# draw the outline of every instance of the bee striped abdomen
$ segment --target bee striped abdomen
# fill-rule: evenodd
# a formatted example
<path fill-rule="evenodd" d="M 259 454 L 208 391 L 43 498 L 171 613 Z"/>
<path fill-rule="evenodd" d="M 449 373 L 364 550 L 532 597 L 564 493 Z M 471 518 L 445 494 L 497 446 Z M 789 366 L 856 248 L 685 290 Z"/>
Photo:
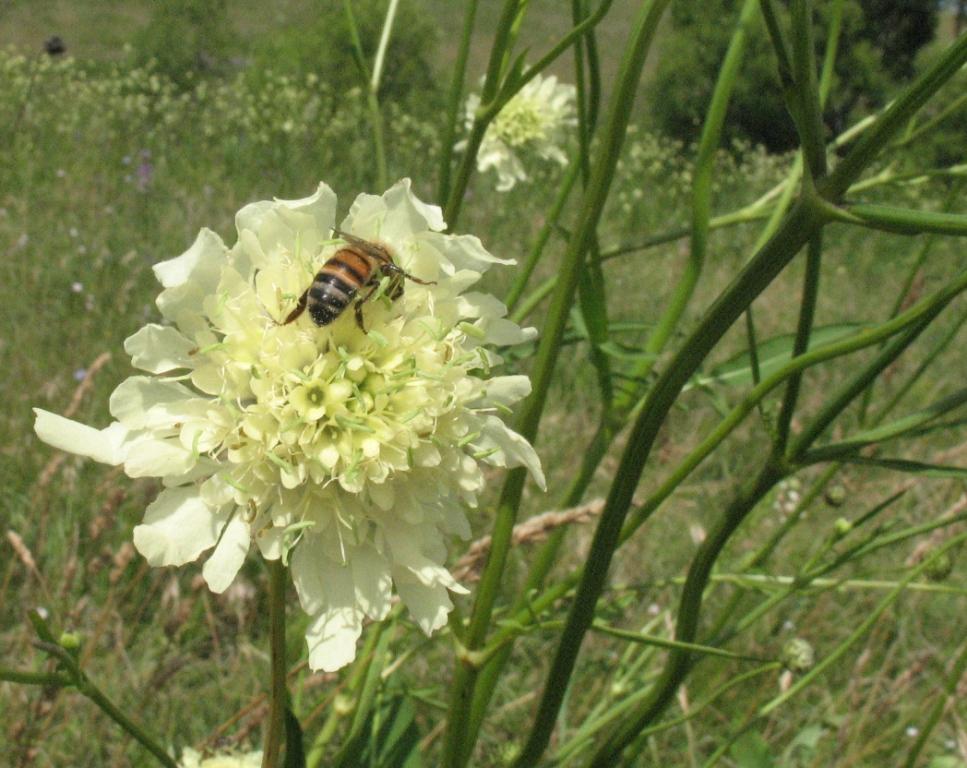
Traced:
<path fill-rule="evenodd" d="M 343 249 L 335 254 L 325 263 L 316 276 L 308 292 L 307 306 L 314 322 L 320 326 L 328 325 L 336 319 L 353 300 L 360 288 L 369 283 L 373 272 L 373 267 L 367 258 L 353 250 Z"/>

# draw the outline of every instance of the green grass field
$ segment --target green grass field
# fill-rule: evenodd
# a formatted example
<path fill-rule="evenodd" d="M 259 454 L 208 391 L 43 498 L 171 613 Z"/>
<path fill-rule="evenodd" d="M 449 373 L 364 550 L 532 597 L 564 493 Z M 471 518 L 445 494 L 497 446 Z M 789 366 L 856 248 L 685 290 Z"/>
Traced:
<path fill-rule="evenodd" d="M 225 595 L 210 594 L 196 564 L 177 569 L 150 569 L 131 543 L 131 531 L 160 485 L 48 448 L 33 435 L 33 406 L 101 427 L 109 424 L 108 395 L 132 369 L 121 343 L 146 322 L 159 322 L 152 264 L 182 253 L 206 225 L 234 243 L 233 214 L 253 200 L 303 197 L 324 180 L 340 195 L 340 215 L 359 192 L 376 192 L 365 95 L 323 82 L 315 73 L 233 71 L 184 91 L 150 69 L 134 66 L 122 49 L 149 17 L 148 3 L 14 3 L 0 12 L 0 56 L 0 312 L 0 523 L 0 668 L 46 670 L 25 611 L 43 605 L 53 627 L 80 635 L 82 667 L 97 684 L 171 748 L 259 747 L 269 669 L 265 568 L 253 555 Z M 721 747 L 721 766 L 900 766 L 946 686 L 954 692 L 917 765 L 935 768 L 967 766 L 967 681 L 949 679 L 965 637 L 963 557 L 955 548 L 951 573 L 917 579 L 804 691 L 746 728 L 747 718 L 798 678 L 778 668 L 719 691 L 750 666 L 746 660 L 707 657 L 696 667 L 666 713 L 665 727 L 642 739 L 629 765 L 702 766 Z M 846 465 L 832 473 L 823 465 L 804 469 L 755 508 L 718 562 L 706 599 L 706 628 L 726 606 L 749 621 L 726 647 L 745 656 L 775 660 L 790 639 L 805 638 L 821 660 L 846 641 L 925 555 L 965 530 L 964 480 Z M 690 476 L 615 559 L 597 616 L 615 626 L 669 638 L 687 565 L 729 498 L 765 456 L 780 397 L 775 394 Z M 903 237 L 834 225 L 825 234 L 816 327 L 832 333 L 884 320 L 897 300 L 907 305 L 945 285 L 963 264 L 964 245 L 953 237 Z M 0 682 L 0 752 L 12 766 L 144 766 L 157 764 L 93 705 L 71 690 Z M 693 153 L 636 125 L 627 139 L 598 234 L 602 252 L 688 226 Z M 527 487 L 520 519 L 551 510 L 576 471 L 597 423 L 600 395 L 585 336 L 574 334 L 561 354 L 537 444 L 552 492 Z M 583 765 L 582 727 L 609 712 L 601 704 L 654 682 L 664 650 L 592 632 L 586 641 L 555 731 L 556 765 Z M 750 388 L 745 325 L 731 327 L 664 425 L 637 492 L 645 498 Z M 604 262 L 616 370 L 629 371 L 684 267 L 688 240 L 681 238 Z M 380 702 L 405 701 L 427 766 L 438 764 L 454 654 L 446 631 L 428 640 L 404 616 L 391 627 L 395 665 L 379 687 Z M 457 231 L 477 234 L 494 255 L 522 260 L 544 222 L 564 171 L 535 163 L 531 182 L 499 195 L 490 176 L 474 177 Z M 490 708 L 472 766 L 503 766 L 533 714 L 567 604 L 518 641 Z M 938 348 L 943 348 L 896 408 L 898 418 L 960 390 L 966 377 L 962 297 L 877 381 L 870 410 L 879 410 Z M 435 202 L 435 158 L 442 121 L 429 95 L 385 104 L 390 181 L 409 175 L 422 199 Z M 349 724 L 331 714 L 346 703 L 347 673 L 309 673 L 294 593 L 288 635 L 292 705 L 308 737 L 332 726 L 337 747 Z M 713 217 L 746 207 L 784 179 L 793 159 L 748 149 L 720 154 L 714 179 Z M 668 350 L 676 345 L 752 254 L 761 220 L 713 230 L 702 281 Z M 786 589 L 805 564 L 826 558 L 837 518 L 854 521 L 897 496 L 850 544 L 950 518 L 955 522 L 849 560 L 812 585 Z M 298 0 L 271 5 L 239 0 L 230 11 L 241 55 L 313 14 L 312 4 Z M 757 336 L 761 342 L 795 332 L 805 263 L 798 258 L 753 305 Z M 919 183 L 871 188 L 865 199 L 934 210 L 964 211 L 963 188 L 931 177 Z M 891 456 L 946 465 L 965 465 L 967 446 L 962 410 L 946 429 L 891 446 Z M 851 371 L 877 353 L 875 349 L 811 369 L 804 378 L 799 408 L 810 415 Z M 461 13 L 447 0 L 418 3 L 441 31 L 433 59 L 442 80 L 453 60 Z M 599 32 L 605 81 L 613 77 L 633 5 L 619 3 Z M 527 26 L 522 42 L 540 50 L 569 27 L 556 2 L 533 0 L 532 14 L 547 23 Z M 553 573 L 563 576 L 584 562 L 594 529 L 593 516 L 567 527 L 565 549 Z M 825 483 L 761 566 L 745 572 L 742 564 L 790 521 L 790 510 L 822 478 Z M 576 212 L 571 204 L 530 284 L 555 276 Z M 505 605 L 517 597 L 538 542 L 515 544 L 504 583 Z M 481 74 L 498 3 L 481 3 L 469 81 Z M 606 495 L 628 436 L 624 431 L 601 464 L 584 498 L 589 503 Z M 502 475 L 494 471 L 486 502 L 471 517 L 475 539 L 488 534 Z M 70 56 L 52 61 L 38 53 L 45 36 L 56 33 L 66 38 Z M 858 429 L 860 412 L 854 407 L 836 422 L 828 437 L 842 439 Z M 514 275 L 510 268 L 491 271 L 484 288 L 502 297 Z M 508 357 L 511 371 L 529 371 L 532 350 Z M 526 321 L 541 330 L 547 301 L 535 306 Z M 917 161 L 900 155 L 867 174 Z M 554 65 L 562 79 L 570 74 L 570 57 Z M 754 609 L 774 596 L 777 602 L 758 616 Z M 453 541 L 451 564 L 466 545 Z"/>

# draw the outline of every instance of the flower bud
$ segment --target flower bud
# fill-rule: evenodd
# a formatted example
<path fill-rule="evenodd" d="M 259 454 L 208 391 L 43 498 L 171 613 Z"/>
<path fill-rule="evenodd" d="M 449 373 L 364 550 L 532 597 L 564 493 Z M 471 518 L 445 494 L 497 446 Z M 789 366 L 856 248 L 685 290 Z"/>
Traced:
<path fill-rule="evenodd" d="M 841 485 L 835 485 L 828 488 L 824 495 L 824 499 L 828 505 L 835 508 L 840 506 L 846 501 L 846 489 Z"/>
<path fill-rule="evenodd" d="M 924 574 L 927 579 L 932 582 L 939 582 L 943 581 L 949 576 L 953 569 L 953 561 L 948 551 L 934 557 L 925 565 Z"/>
<path fill-rule="evenodd" d="M 853 525 L 851 521 L 845 518 L 841 517 L 835 521 L 833 528 L 833 533 L 834 539 L 838 540 L 846 536 L 851 532 Z"/>
<path fill-rule="evenodd" d="M 786 668 L 794 672 L 804 672 L 809 670 L 815 663 L 815 653 L 813 648 L 809 642 L 801 638 L 793 638 L 786 642 L 783 647 L 781 660 Z"/>

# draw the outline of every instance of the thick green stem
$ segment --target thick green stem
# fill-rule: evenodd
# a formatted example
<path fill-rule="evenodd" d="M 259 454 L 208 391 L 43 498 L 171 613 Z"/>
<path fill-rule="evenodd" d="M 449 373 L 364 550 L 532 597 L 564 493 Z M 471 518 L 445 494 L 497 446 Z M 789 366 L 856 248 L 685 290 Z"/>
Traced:
<path fill-rule="evenodd" d="M 270 687 L 268 724 L 263 752 L 262 768 L 273 768 L 277 765 L 283 739 L 286 702 L 285 618 L 285 587 L 287 575 L 285 567 L 280 559 L 267 561 L 269 573 L 269 596 L 270 647 L 271 681 Z"/>

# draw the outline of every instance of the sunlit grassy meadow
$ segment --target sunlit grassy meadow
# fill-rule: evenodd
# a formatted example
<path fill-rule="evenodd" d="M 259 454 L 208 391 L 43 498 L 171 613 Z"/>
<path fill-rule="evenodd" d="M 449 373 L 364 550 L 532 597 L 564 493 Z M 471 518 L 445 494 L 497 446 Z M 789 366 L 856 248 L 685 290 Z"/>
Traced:
<path fill-rule="evenodd" d="M 131 530 L 161 486 L 50 448 L 34 436 L 32 406 L 105 427 L 109 394 L 132 371 L 122 341 L 147 322 L 159 322 L 152 265 L 182 253 L 204 225 L 234 243 L 233 214 L 251 200 L 304 197 L 324 180 L 340 195 L 341 215 L 358 192 L 378 192 L 365 90 L 330 82 L 315 71 L 252 69 L 248 52 L 318 9 L 292 0 L 256 21 L 247 2 L 231 9 L 241 51 L 232 69 L 183 87 L 121 48 L 149 15 L 140 3 L 52 4 L 36 15 L 17 5 L 4 12 L 0 69 L 0 394 L 0 521 L 0 667 L 36 671 L 52 668 L 25 614 L 45 607 L 52 628 L 79 636 L 81 666 L 96 684 L 170 749 L 259 748 L 268 706 L 268 614 L 264 563 L 253 555 L 224 595 L 210 594 L 196 565 L 152 570 L 132 547 Z M 894 594 L 916 565 L 967 529 L 963 474 L 825 462 L 800 468 L 759 502 L 717 561 L 705 599 L 701 640 L 744 658 L 702 655 L 662 718 L 624 755 L 627 765 L 830 766 L 902 765 L 938 702 L 945 706 L 915 765 L 944 768 L 967 765 L 967 682 L 950 675 L 965 652 L 965 579 L 960 547 Z M 365 687 L 375 714 L 363 722 L 354 763 L 339 751 L 360 707 L 361 672 L 311 673 L 305 663 L 304 616 L 292 600 L 287 641 L 291 703 L 309 745 L 326 732 L 319 765 L 441 766 L 455 654 L 448 628 L 428 639 L 401 613 L 379 645 L 386 660 Z M 695 150 L 650 131 L 637 103 L 597 233 L 607 291 L 608 347 L 616 387 L 635 370 L 686 263 Z M 752 412 L 616 554 L 595 617 L 610 627 L 671 640 L 688 565 L 738 487 L 748 481 L 768 454 L 782 399 L 781 388 Z M 835 223 L 825 228 L 813 343 L 842 338 L 942 289 L 964 268 L 964 240 L 942 235 L 896 235 Z M 154 766 L 153 758 L 89 701 L 68 688 L 0 682 L 0 763 L 15 766 Z M 550 491 L 527 485 L 517 521 L 554 510 L 579 469 L 598 423 L 601 395 L 584 322 L 576 308 L 571 315 L 536 442 Z M 584 643 L 543 765 L 584 765 L 597 736 L 583 731 L 658 678 L 665 648 L 591 631 Z M 902 396 L 890 421 L 959 393 L 967 376 L 961 296 L 877 379 L 867 408 L 856 402 L 833 423 L 823 442 L 837 442 L 872 425 L 894 395 Z M 746 323 L 740 319 L 703 363 L 661 428 L 635 496 L 644 501 L 754 385 Z M 408 176 L 422 199 L 438 204 L 436 174 L 445 99 L 463 14 L 451 2 L 417 4 L 441 31 L 432 62 L 438 91 L 383 97 L 389 181 Z M 512 647 L 469 765 L 508 765 L 530 726 L 573 592 L 533 621 Z M 529 182 L 495 193 L 493 174 L 473 176 L 456 230 L 478 235 L 493 255 L 523 261 L 544 224 L 567 169 L 533 161 Z M 513 543 L 493 626 L 512 627 L 530 564 L 551 527 L 566 532 L 551 580 L 580 569 L 628 438 L 625 426 L 595 471 L 576 514 Z M 654 380 L 701 316 L 757 248 L 766 213 L 711 230 L 702 280 L 648 379 Z M 926 210 L 964 212 L 963 182 L 956 174 L 903 177 L 931 167 L 915 146 L 887 151 L 864 175 L 899 177 L 862 190 L 862 200 Z M 712 217 L 746 209 L 783 182 L 796 158 L 744 145 L 719 149 L 712 184 Z M 752 304 L 763 377 L 790 358 L 806 265 L 801 255 Z M 948 427 L 892 442 L 886 456 L 950 468 L 967 463 L 963 408 L 943 415 Z M 881 350 L 876 346 L 807 370 L 791 427 L 795 434 L 841 382 Z M 578 216 L 578 194 L 566 205 L 515 317 L 542 330 L 549 300 L 527 304 L 530 293 L 555 275 Z M 803 691 L 762 715 L 756 713 L 806 672 L 774 663 L 795 637 L 809 642 L 817 660 L 840 653 Z M 535 0 L 521 39 L 540 53 L 570 29 L 570 12 Z M 633 8 L 618 2 L 598 31 L 607 98 Z M 483 3 L 466 78 L 471 91 L 483 74 L 498 13 Z M 484 503 L 470 514 L 474 539 L 490 535 L 504 473 L 492 471 Z M 501 298 L 511 288 L 515 268 L 494 268 L 483 287 Z M 506 353 L 508 372 L 530 372 L 536 343 Z M 43 39 L 54 32 L 65 37 L 69 53 L 56 59 L 42 53 Z M 955 83 L 927 107 L 935 114 L 957 96 Z M 789 582 L 825 562 L 834 564 L 810 583 Z M 574 79 L 568 53 L 552 67 L 560 79 Z M 473 588 L 482 566 L 479 560 L 464 568 L 462 580 Z M 469 544 L 453 540 L 448 563 L 457 564 Z M 365 629 L 358 656 L 374 653 Z M 466 618 L 473 597 L 457 599 Z"/>

